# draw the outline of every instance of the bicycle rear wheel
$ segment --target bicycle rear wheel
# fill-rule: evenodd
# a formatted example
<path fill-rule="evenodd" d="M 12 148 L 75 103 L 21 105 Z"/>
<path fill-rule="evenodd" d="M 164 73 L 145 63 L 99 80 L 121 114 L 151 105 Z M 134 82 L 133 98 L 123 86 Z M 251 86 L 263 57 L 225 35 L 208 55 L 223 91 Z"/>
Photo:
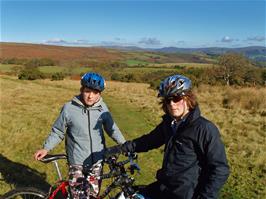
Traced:
<path fill-rule="evenodd" d="M 47 196 L 44 192 L 35 188 L 31 187 L 24 187 L 22 188 L 16 188 L 8 192 L 2 196 L 3 198 L 4 199 L 45 199 Z"/>

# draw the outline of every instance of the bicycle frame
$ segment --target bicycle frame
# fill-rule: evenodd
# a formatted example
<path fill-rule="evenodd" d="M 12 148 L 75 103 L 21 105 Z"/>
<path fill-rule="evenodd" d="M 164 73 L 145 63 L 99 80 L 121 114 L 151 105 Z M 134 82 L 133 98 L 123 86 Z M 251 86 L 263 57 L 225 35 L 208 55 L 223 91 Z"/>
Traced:
<path fill-rule="evenodd" d="M 67 189 L 66 187 L 68 186 L 68 182 L 66 181 L 62 181 L 57 187 L 50 195 L 49 193 L 49 198 L 47 199 L 54 199 L 56 195 L 58 192 L 59 191 L 61 191 L 65 199 L 66 197 L 67 199 L 68 193 Z"/>
<path fill-rule="evenodd" d="M 114 188 L 118 187 L 122 188 L 122 191 L 118 197 L 119 198 L 137 198 L 136 196 L 138 195 L 132 186 L 134 181 L 134 178 L 127 174 L 126 169 L 124 166 L 128 163 L 130 163 L 130 172 L 132 175 L 135 171 L 139 171 L 140 169 L 137 164 L 133 162 L 133 159 L 137 159 L 137 154 L 128 155 L 128 159 L 117 163 L 117 156 L 112 156 L 104 161 L 109 167 L 110 171 L 97 177 L 98 180 L 102 180 L 110 178 L 114 178 L 114 180 L 106 189 L 102 194 L 97 197 L 97 199 L 102 199 L 109 195 L 109 194 Z M 69 184 L 67 180 L 63 180 L 61 172 L 58 165 L 57 160 L 62 159 L 67 159 L 66 155 L 62 154 L 57 155 L 48 155 L 44 157 L 41 161 L 44 163 L 48 163 L 53 162 L 59 179 L 55 184 L 55 190 L 52 190 L 54 186 L 51 186 L 48 196 L 48 199 L 53 199 L 57 196 L 58 192 L 61 192 L 64 198 L 67 198 L 69 193 L 68 188 Z"/>
<path fill-rule="evenodd" d="M 110 178 L 112 179 L 112 183 L 107 186 L 103 193 L 96 197 L 89 193 L 90 198 L 98 199 L 102 199 L 107 197 L 110 199 L 145 199 L 142 195 L 138 193 L 139 186 L 133 186 L 134 179 L 131 174 L 140 169 L 137 164 L 132 161 L 137 158 L 136 153 L 135 156 L 129 155 L 127 160 L 121 161 L 117 161 L 118 156 L 111 156 L 103 161 L 109 166 L 109 172 L 96 176 L 91 173 L 91 169 L 84 170 L 84 174 L 86 177 L 85 181 L 81 183 L 80 191 L 85 191 L 83 193 L 87 198 L 86 191 L 89 186 L 93 184 L 89 184 L 95 180 L 102 180 Z M 57 160 L 62 159 L 67 159 L 66 155 L 58 154 L 60 155 L 48 155 L 44 157 L 41 161 L 44 163 L 48 163 L 53 162 L 58 175 L 59 180 L 51 186 L 48 193 L 44 191 L 34 187 L 21 187 L 11 190 L 4 195 L 4 198 L 12 199 L 19 198 L 23 198 L 54 199 L 58 197 L 60 193 L 61 198 L 72 198 L 72 196 L 69 192 L 69 185 L 68 181 L 62 178 L 61 172 L 58 166 Z M 118 193 L 112 192 L 114 188 L 119 188 L 121 191 Z M 126 163 L 130 163 L 130 167 L 128 168 L 125 167 Z M 110 193 L 117 194 L 113 198 Z M 130 174 L 127 173 L 129 168 Z"/>
<path fill-rule="evenodd" d="M 61 191 L 61 194 L 62 192 L 64 198 L 67 198 L 68 194 L 67 187 L 69 185 L 68 181 L 64 180 L 63 180 L 61 172 L 59 167 L 58 164 L 57 160 L 62 159 L 67 159 L 67 156 L 64 154 L 60 154 L 56 155 L 48 155 L 44 157 L 41 161 L 41 162 L 46 163 L 53 162 L 54 165 L 59 179 L 59 181 L 54 184 L 58 184 L 60 185 L 56 185 L 56 188 L 53 192 L 52 189 L 53 188 L 52 185 L 49 192 L 49 196 L 48 199 L 54 199 L 58 192 Z"/>

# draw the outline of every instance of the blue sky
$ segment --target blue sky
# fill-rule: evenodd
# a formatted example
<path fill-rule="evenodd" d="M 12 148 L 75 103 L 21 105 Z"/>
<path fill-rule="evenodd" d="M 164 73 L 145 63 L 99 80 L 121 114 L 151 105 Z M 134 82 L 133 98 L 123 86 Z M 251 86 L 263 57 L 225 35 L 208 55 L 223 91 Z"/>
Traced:
<path fill-rule="evenodd" d="M 156 48 L 171 46 L 184 48 L 205 47 L 223 47 L 266 46 L 265 41 L 266 34 L 265 9 L 265 0 L 237 0 L 233 1 L 229 0 L 186 0 L 159 1 L 123 0 L 117 1 L 109 0 L 103 1 L 79 0 L 59 0 L 55 1 L 49 0 L 37 0 L 33 1 L 17 0 L 1 0 L 1 41 L 8 42 L 18 42 L 52 44 L 61 45 L 81 46 L 110 45 L 133 46 Z"/>

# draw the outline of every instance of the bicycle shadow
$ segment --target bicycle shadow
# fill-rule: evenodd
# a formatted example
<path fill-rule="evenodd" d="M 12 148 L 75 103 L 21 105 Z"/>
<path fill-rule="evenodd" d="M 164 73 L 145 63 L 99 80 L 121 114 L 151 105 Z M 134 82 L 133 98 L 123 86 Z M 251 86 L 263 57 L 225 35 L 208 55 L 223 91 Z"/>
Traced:
<path fill-rule="evenodd" d="M 10 160 L 6 157 L 1 154 L 0 155 L 0 168 L 1 180 L 8 184 L 12 187 L 30 187 L 28 186 L 39 188 L 45 191 L 49 190 L 50 185 L 46 181 L 46 174 L 44 173 L 40 173 L 36 170 L 29 167 L 20 163 L 14 162 Z"/>

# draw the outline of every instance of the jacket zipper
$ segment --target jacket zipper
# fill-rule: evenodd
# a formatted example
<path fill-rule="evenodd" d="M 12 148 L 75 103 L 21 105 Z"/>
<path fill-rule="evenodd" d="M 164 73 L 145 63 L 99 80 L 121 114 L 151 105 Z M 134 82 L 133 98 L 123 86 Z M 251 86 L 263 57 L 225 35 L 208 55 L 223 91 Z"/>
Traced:
<path fill-rule="evenodd" d="M 90 128 L 90 110 L 88 110 L 88 127 L 89 135 L 90 143 L 91 157 L 91 163 L 93 166 L 94 161 L 93 154 L 92 139 Z"/>

